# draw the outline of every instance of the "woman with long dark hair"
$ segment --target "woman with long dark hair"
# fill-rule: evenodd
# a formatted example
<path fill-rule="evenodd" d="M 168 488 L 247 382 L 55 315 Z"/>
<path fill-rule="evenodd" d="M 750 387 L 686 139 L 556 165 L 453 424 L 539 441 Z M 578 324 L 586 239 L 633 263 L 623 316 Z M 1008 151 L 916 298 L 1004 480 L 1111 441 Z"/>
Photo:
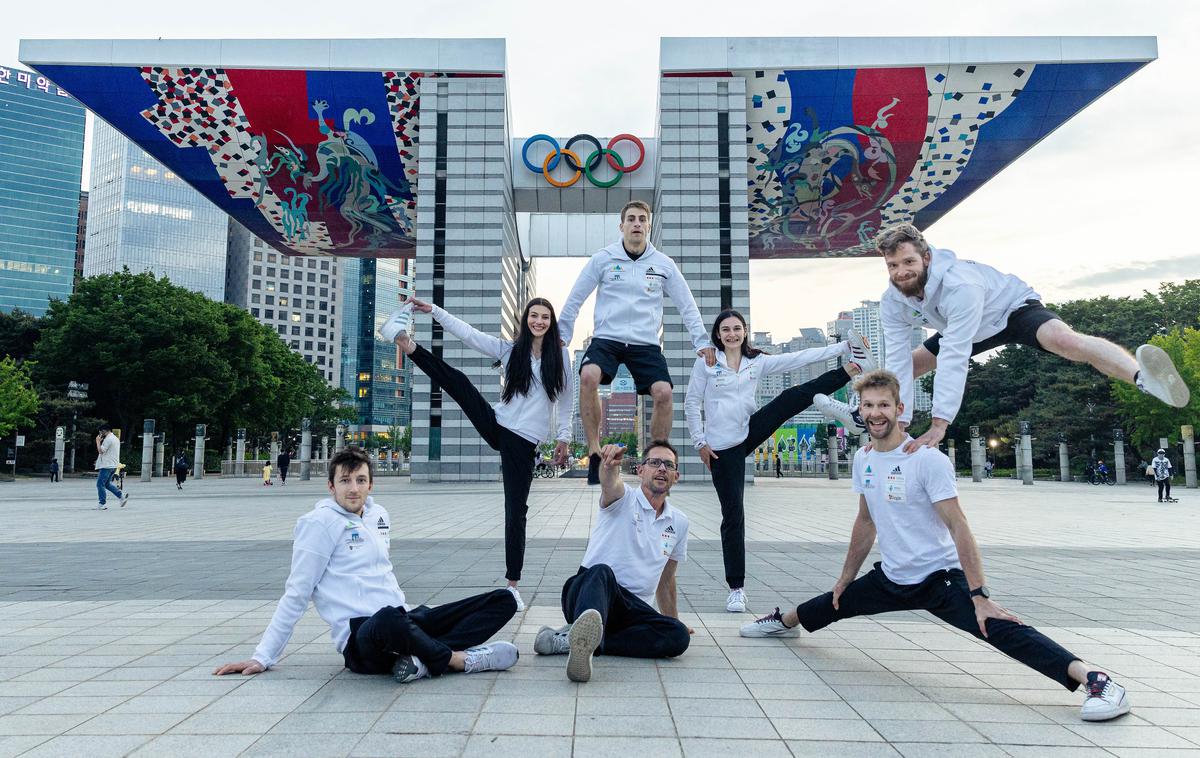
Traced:
<path fill-rule="evenodd" d="M 525 308 L 515 342 L 485 334 L 439 307 L 411 297 L 405 307 L 393 315 L 380 333 L 393 338 L 402 352 L 421 370 L 455 400 L 487 444 L 500 453 L 504 494 L 506 579 L 521 611 L 525 607 L 518 590 L 525 550 L 527 499 L 533 475 L 537 448 L 547 437 L 552 407 L 557 409 L 557 442 L 554 457 L 557 466 L 566 462 L 571 435 L 572 398 L 574 394 L 568 349 L 561 346 L 556 314 L 549 300 L 533 297 Z M 445 330 L 479 352 L 501 361 L 504 376 L 501 400 L 492 407 L 463 373 L 417 344 L 409 335 L 412 310 L 430 314 Z"/>
<path fill-rule="evenodd" d="M 726 609 L 731 612 L 746 611 L 745 580 L 745 540 L 744 498 L 745 459 L 781 425 L 810 405 L 815 394 L 833 393 L 859 372 L 877 367 L 865 340 L 852 329 L 847 341 L 773 356 L 751 346 L 745 318 L 736 310 L 723 310 L 712 325 L 711 340 L 718 348 L 716 365 L 709 367 L 699 358 L 693 368 L 685 399 L 685 413 L 693 443 L 710 472 L 722 508 L 721 538 L 726 580 L 730 589 Z M 765 376 L 793 370 L 838 356 L 846 359 L 846 365 L 828 371 L 809 382 L 789 388 L 757 411 L 755 398 L 758 381 Z"/>

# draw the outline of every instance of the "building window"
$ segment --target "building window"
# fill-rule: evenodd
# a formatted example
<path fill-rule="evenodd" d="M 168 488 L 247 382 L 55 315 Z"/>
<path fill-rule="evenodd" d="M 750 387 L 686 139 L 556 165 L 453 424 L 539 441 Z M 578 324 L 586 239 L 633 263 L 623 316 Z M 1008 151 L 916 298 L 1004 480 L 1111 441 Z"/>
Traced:
<path fill-rule="evenodd" d="M 252 308 L 251 311 L 252 315 L 257 318 L 260 314 L 260 312 L 258 308 Z"/>
<path fill-rule="evenodd" d="M 255 251 L 253 255 L 253 260 L 258 261 L 262 261 L 262 252 L 260 251 Z"/>
<path fill-rule="evenodd" d="M 273 305 L 274 303 L 274 296 L 272 295 L 267 295 L 266 298 L 266 304 L 270 304 Z"/>
<path fill-rule="evenodd" d="M 252 274 L 255 276 L 262 276 L 262 265 L 254 265 L 252 268 Z"/>
<path fill-rule="evenodd" d="M 309 337 L 313 336 L 313 327 L 305 327 L 305 336 L 309 336 Z M 308 343 L 309 347 L 308 349 L 311 349 L 311 343 Z"/>
<path fill-rule="evenodd" d="M 272 309 L 267 309 L 266 308 L 265 313 L 266 318 L 271 319 L 275 318 L 274 317 L 274 310 Z"/>
<path fill-rule="evenodd" d="M 261 295 L 257 293 L 253 293 L 251 296 L 251 303 L 261 303 Z"/>
<path fill-rule="evenodd" d="M 292 326 L 291 329 L 291 334 L 295 336 L 300 334 L 300 327 L 296 326 Z"/>
<path fill-rule="evenodd" d="M 252 282 L 252 288 L 255 289 L 261 289 L 261 281 L 255 278 Z"/>
<path fill-rule="evenodd" d="M 299 323 L 301 321 L 301 317 L 299 313 L 292 313 L 290 321 Z"/>
<path fill-rule="evenodd" d="M 279 300 L 279 305 L 282 306 L 288 306 L 288 298 L 286 297 L 280 297 Z"/>
<path fill-rule="evenodd" d="M 314 286 L 307 286 L 306 290 L 306 294 L 309 295 L 314 296 L 316 295 L 315 288 Z"/>

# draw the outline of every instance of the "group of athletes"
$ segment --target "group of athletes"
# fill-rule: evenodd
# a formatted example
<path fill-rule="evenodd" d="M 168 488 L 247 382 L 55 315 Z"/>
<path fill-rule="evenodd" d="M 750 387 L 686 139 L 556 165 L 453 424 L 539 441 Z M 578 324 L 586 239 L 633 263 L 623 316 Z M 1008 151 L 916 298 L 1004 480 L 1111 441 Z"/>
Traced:
<path fill-rule="evenodd" d="M 589 453 L 588 482 L 600 487 L 599 508 L 580 568 L 561 588 L 563 627 L 542 627 L 533 643 L 536 655 L 566 655 L 566 675 L 575 682 L 590 680 L 594 654 L 663 659 L 685 653 L 693 631 L 677 617 L 676 569 L 687 557 L 688 517 L 667 500 L 679 474 L 679 453 L 670 442 L 673 383 L 659 343 L 665 293 L 678 309 L 697 355 L 686 390 L 685 415 L 693 444 L 710 473 L 722 509 L 721 537 L 729 612 L 746 612 L 744 490 L 746 457 L 782 423 L 811 405 L 871 440 L 854 458 L 852 487 L 860 502 L 843 568 L 832 589 L 785 612 L 778 609 L 740 627 L 743 637 L 786 637 L 819 630 L 841 619 L 899 610 L 925 610 L 1071 689 L 1086 687 L 1081 719 L 1106 720 L 1130 711 L 1125 689 L 1003 608 L 990 595 L 979 550 L 959 504 L 953 467 L 937 447 L 961 405 L 969 356 L 1006 344 L 1023 344 L 1084 363 L 1179 408 L 1187 404 L 1190 393 L 1165 351 L 1145 344 L 1133 355 L 1109 341 L 1075 332 L 1020 278 L 928 245 L 918 229 L 906 223 L 885 229 L 876 240 L 890 279 L 881 301 L 886 369 L 879 368 L 865 339 L 853 331 L 835 345 L 772 356 L 752 346 L 744 316 L 724 309 L 706 330 L 689 287 L 673 260 L 650 244 L 651 208 L 635 200 L 620 211 L 621 240 L 590 257 L 559 314 L 544 297 L 526 303 L 515 341 L 485 334 L 433 304 L 411 297 L 380 331 L 460 406 L 483 440 L 500 454 L 504 494 L 506 587 L 432 608 L 407 605 L 389 558 L 391 516 L 372 499 L 372 462 L 362 450 L 347 447 L 329 461 L 328 496 L 297 521 L 287 589 L 251 659 L 218 667 L 216 674 L 264 672 L 278 662 L 296 624 L 312 601 L 351 672 L 391 675 L 401 683 L 446 673 L 503 670 L 517 664 L 519 649 L 508 641 L 488 641 L 525 606 L 518 589 L 524 558 L 527 503 L 536 455 L 556 416 L 556 464 L 567 461 L 575 380 L 567 350 L 581 306 L 595 291 L 594 328 L 578 374 L 579 407 Z M 622 445 L 601 446 L 599 385 L 611 383 L 622 363 L 630 370 L 639 393 L 652 397 L 651 440 L 636 467 L 636 484 L 621 481 Z M 428 314 L 450 334 L 503 365 L 502 398 L 491 405 L 465 375 L 413 339 L 414 313 Z M 755 409 L 755 390 L 762 377 L 837 358 L 841 365 Z M 916 439 L 908 435 L 914 380 L 936 368 L 931 427 Z M 859 405 L 853 408 L 828 396 L 853 379 Z M 913 325 L 933 327 L 937 333 L 914 350 L 908 346 Z M 882 560 L 860 577 L 859 570 L 877 539 Z"/>

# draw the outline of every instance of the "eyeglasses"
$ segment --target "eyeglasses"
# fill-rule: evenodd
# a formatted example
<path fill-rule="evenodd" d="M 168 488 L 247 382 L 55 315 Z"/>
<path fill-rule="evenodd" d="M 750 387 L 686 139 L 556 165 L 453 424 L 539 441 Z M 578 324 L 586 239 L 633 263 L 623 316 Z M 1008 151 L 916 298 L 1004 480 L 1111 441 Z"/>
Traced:
<path fill-rule="evenodd" d="M 674 461 L 657 458 L 648 458 L 643 461 L 642 465 L 654 469 L 662 467 L 669 471 L 677 471 L 677 465 Z"/>

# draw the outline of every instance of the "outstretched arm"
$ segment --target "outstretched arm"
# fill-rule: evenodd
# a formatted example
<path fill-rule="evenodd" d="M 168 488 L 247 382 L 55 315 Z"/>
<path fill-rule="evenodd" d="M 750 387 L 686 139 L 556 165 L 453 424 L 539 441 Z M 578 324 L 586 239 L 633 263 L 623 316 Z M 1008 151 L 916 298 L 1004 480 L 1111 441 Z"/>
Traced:
<path fill-rule="evenodd" d="M 698 354 L 704 351 L 711 351 L 711 358 L 715 363 L 715 348 L 711 343 L 696 303 L 685 278 L 676 264 L 672 261 L 675 270 L 667 281 L 666 286 L 667 293 L 679 312 L 683 322 L 691 337 L 693 348 Z M 711 366 L 710 355 L 706 355 L 706 362 Z"/>
<path fill-rule="evenodd" d="M 600 504 L 601 508 L 605 508 L 625 496 L 625 486 L 620 478 L 620 467 L 626 448 L 622 445 L 611 444 L 603 447 L 600 452 L 601 458 L 601 469 L 600 473 L 601 485 L 601 495 Z"/>
<path fill-rule="evenodd" d="M 876 537 L 876 529 L 864 496 L 860 495 L 858 512 L 852 530 L 848 550 L 840 576 L 834 585 L 832 603 L 834 608 L 838 609 L 840 596 L 849 584 L 855 580 L 862 565 L 873 545 Z"/>
<path fill-rule="evenodd" d="M 255 674 L 268 669 L 277 662 L 294 631 L 294 627 L 306 610 L 318 581 L 328 566 L 335 542 L 320 524 L 309 521 L 302 521 L 297 524 L 293 549 L 292 564 L 283 595 L 280 599 L 269 625 L 250 660 L 220 666 L 213 672 L 216 676 L 231 673 Z"/>
<path fill-rule="evenodd" d="M 986 584 L 981 555 L 977 543 L 962 511 L 957 496 L 932 503 L 949 530 L 954 541 L 963 572 L 971 589 L 976 589 Z M 977 596 L 972 598 L 975 608 L 977 621 L 982 637 L 988 637 L 986 623 L 988 619 L 999 619 L 1022 623 L 1018 617 L 989 598 Z"/>
<path fill-rule="evenodd" d="M 572 340 L 575 321 L 583 304 L 600 283 L 600 263 L 595 254 L 585 265 L 572 288 L 558 318 L 559 333 L 564 346 L 569 346 Z"/>
<path fill-rule="evenodd" d="M 469 324 L 453 316 L 439 306 L 433 305 L 430 311 L 434 319 L 443 326 L 445 330 L 461 340 L 464 344 L 481 353 L 495 359 L 501 359 L 506 352 L 511 349 L 512 343 L 480 331 Z"/>

